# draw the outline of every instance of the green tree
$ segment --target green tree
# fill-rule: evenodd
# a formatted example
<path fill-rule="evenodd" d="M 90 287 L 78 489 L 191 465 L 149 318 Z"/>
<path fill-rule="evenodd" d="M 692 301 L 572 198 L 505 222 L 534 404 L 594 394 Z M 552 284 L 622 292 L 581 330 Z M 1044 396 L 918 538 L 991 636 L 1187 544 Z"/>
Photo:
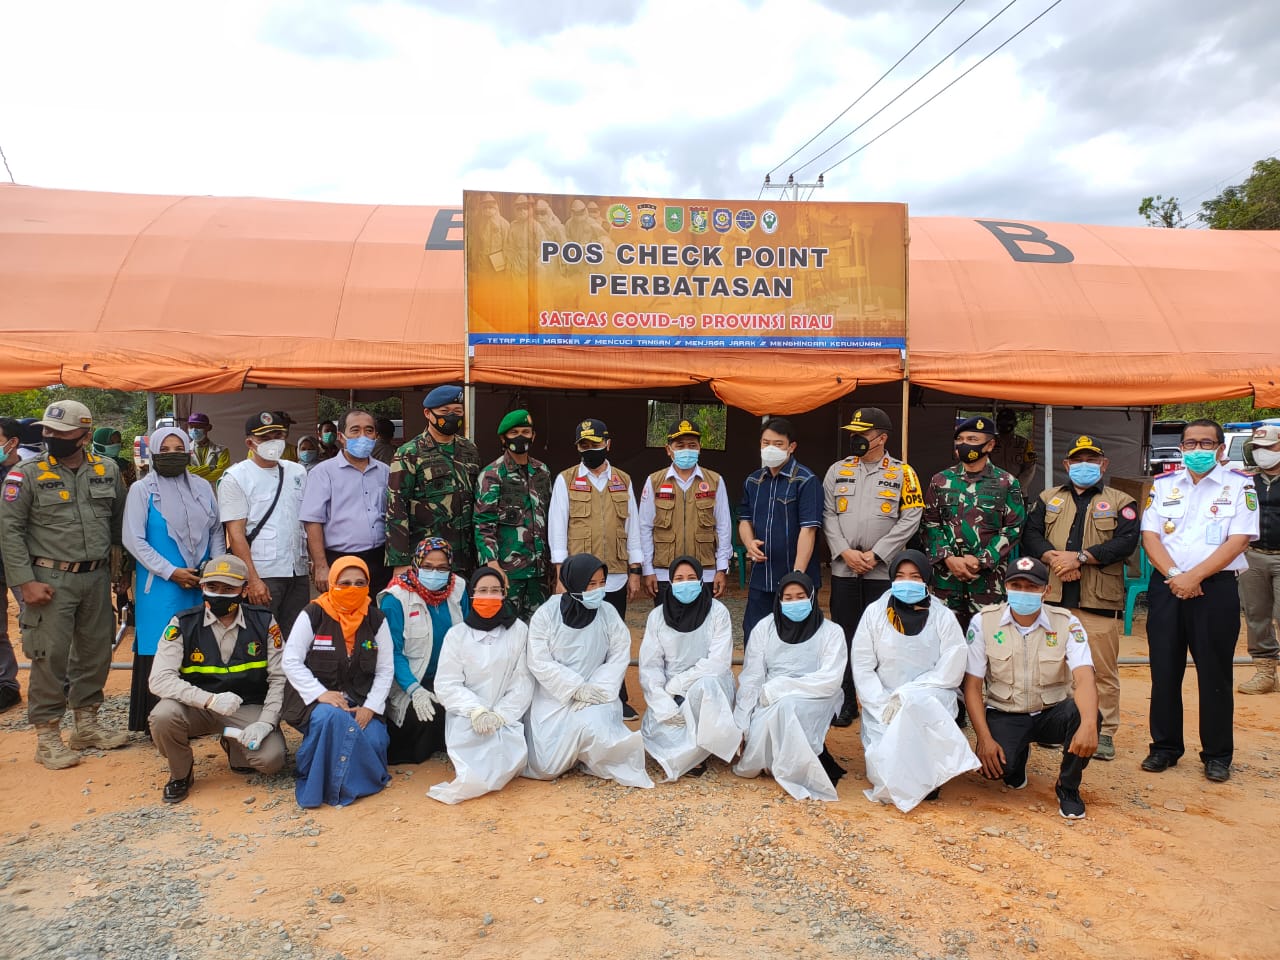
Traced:
<path fill-rule="evenodd" d="M 1241 184 L 1227 187 L 1217 196 L 1201 204 L 1200 220 L 1213 229 L 1248 230 L 1280 230 L 1280 159 L 1272 157 L 1261 160 L 1254 164 L 1251 175 Z"/>
<path fill-rule="evenodd" d="M 65 399 L 76 400 L 86 405 L 93 415 L 96 426 L 108 426 L 120 431 L 126 444 L 135 436 L 146 432 L 146 393 L 90 388 L 70 388 L 59 385 L 0 395 L 0 416 L 17 418 L 40 417 L 48 404 Z M 158 407 L 158 417 L 167 415 L 168 402 L 162 402 Z M 161 400 L 168 401 L 163 394 Z"/>
<path fill-rule="evenodd" d="M 1138 210 L 1139 214 L 1143 216 L 1149 226 L 1167 228 L 1176 228 L 1184 226 L 1184 216 L 1181 209 L 1179 200 L 1175 197 L 1165 198 L 1161 195 L 1143 197 Z"/>
<path fill-rule="evenodd" d="M 1280 417 L 1280 408 L 1254 408 L 1250 396 L 1203 402 L 1165 405 L 1159 408 L 1156 419 L 1186 420 L 1209 418 L 1216 420 L 1220 423 L 1243 422 Z"/>

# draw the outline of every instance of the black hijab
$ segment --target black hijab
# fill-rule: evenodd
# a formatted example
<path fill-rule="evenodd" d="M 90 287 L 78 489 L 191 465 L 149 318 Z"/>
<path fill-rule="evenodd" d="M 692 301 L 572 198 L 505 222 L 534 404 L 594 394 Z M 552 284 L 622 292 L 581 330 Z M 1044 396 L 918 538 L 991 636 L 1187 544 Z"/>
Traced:
<path fill-rule="evenodd" d="M 704 568 L 694 557 L 682 556 L 675 559 L 669 567 L 669 576 L 673 578 L 678 568 L 684 565 L 691 566 L 703 588 L 698 598 L 688 604 L 680 602 L 669 588 L 665 595 L 662 605 L 664 619 L 667 625 L 680 633 L 689 633 L 701 626 L 711 610 L 712 598 L 703 581 Z"/>
<path fill-rule="evenodd" d="M 923 630 L 929 615 L 931 599 L 927 593 L 920 605 L 906 604 L 890 595 L 887 611 L 890 624 L 899 632 L 906 636 L 916 636 Z M 926 587 L 931 570 L 931 565 L 927 556 L 920 551 L 907 549 L 902 551 L 893 558 L 888 567 L 890 582 L 894 579 L 899 568 L 905 561 L 914 565 L 925 579 Z"/>
<path fill-rule="evenodd" d="M 607 575 L 607 565 L 597 557 L 587 553 L 568 556 L 560 567 L 559 578 L 566 591 L 561 595 L 560 610 L 562 619 L 565 625 L 574 629 L 581 629 L 590 625 L 596 617 L 597 610 L 588 608 L 582 604 L 580 597 L 597 571 L 603 569 Z"/>
<path fill-rule="evenodd" d="M 486 632 L 501 627 L 510 627 L 517 619 L 516 611 L 506 599 L 495 616 L 488 618 L 481 617 L 472 605 L 462 622 L 474 629 Z M 489 577 L 495 578 L 505 587 L 505 582 L 501 573 L 495 569 L 486 565 L 478 568 L 471 576 L 468 587 L 468 594 L 474 601 L 475 589 L 480 582 Z"/>
<path fill-rule="evenodd" d="M 812 581 L 805 573 L 793 572 L 782 578 L 777 587 L 774 600 L 774 618 L 777 631 L 783 643 L 796 644 L 804 642 L 812 638 L 824 621 L 824 617 L 815 597 L 815 589 Z M 793 583 L 801 585 L 812 602 L 810 615 L 803 621 L 793 622 L 781 613 L 781 598 L 785 587 Z"/>

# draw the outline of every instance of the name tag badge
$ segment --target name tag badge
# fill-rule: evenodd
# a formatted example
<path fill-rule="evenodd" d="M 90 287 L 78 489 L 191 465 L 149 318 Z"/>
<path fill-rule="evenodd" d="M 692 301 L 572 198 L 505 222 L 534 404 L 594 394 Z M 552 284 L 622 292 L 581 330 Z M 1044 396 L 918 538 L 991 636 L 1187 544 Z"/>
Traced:
<path fill-rule="evenodd" d="M 1223 525 L 1218 522 L 1211 522 L 1206 525 L 1206 544 L 1210 546 L 1216 546 L 1221 545 L 1224 541 L 1224 534 Z"/>
<path fill-rule="evenodd" d="M 315 635 L 313 639 L 313 647 L 318 650 L 332 650 L 334 646 L 333 636 L 329 635 Z"/>

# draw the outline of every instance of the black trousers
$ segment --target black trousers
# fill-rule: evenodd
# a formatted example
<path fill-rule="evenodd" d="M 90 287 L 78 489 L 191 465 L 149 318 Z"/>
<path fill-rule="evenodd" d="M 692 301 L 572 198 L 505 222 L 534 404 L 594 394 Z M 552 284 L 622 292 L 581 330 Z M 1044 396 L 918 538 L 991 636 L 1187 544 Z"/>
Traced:
<path fill-rule="evenodd" d="M 990 708 L 986 709 L 986 719 L 991 735 L 1004 752 L 1005 760 L 1003 779 L 1007 785 L 1017 787 L 1024 781 L 1030 746 L 1033 742 L 1063 743 L 1063 754 L 1058 777 L 1059 784 L 1070 789 L 1078 789 L 1085 768 L 1090 761 L 1067 751 L 1071 740 L 1080 726 L 1081 718 L 1074 700 L 1069 697 L 1035 715 L 1006 713 Z M 1096 722 L 1101 729 L 1101 713 Z"/>
<path fill-rule="evenodd" d="M 370 550 L 361 552 L 348 552 L 326 549 L 325 553 L 327 562 L 331 565 L 340 557 L 349 555 L 358 557 L 368 565 L 370 584 L 369 590 L 370 596 L 376 599 L 378 593 L 385 589 L 390 581 L 392 568 L 385 565 L 385 547 L 377 547 Z"/>
<path fill-rule="evenodd" d="M 867 607 L 884 595 L 889 589 L 890 581 L 853 577 L 833 576 L 830 597 L 830 618 L 844 630 L 846 649 L 851 649 L 851 641 Z M 851 656 L 846 666 L 843 684 L 846 705 L 857 704 L 852 671 L 852 661 Z"/>
<path fill-rule="evenodd" d="M 1233 753 L 1233 687 L 1232 664 L 1240 626 L 1240 611 L 1237 581 L 1233 572 L 1223 571 L 1202 581 L 1203 596 L 1183 601 L 1173 596 L 1160 573 L 1154 571 L 1149 583 L 1147 631 L 1151 665 L 1150 752 L 1176 760 L 1184 753 L 1182 685 L 1189 651 L 1196 667 L 1199 698 L 1200 759 L 1205 762 L 1216 760 L 1231 764 Z"/>
<path fill-rule="evenodd" d="M 627 589 L 625 586 L 617 590 L 606 593 L 605 600 L 615 608 L 621 618 L 625 621 L 627 605 Z M 624 704 L 628 702 L 628 694 L 624 677 L 621 685 L 619 698 Z"/>

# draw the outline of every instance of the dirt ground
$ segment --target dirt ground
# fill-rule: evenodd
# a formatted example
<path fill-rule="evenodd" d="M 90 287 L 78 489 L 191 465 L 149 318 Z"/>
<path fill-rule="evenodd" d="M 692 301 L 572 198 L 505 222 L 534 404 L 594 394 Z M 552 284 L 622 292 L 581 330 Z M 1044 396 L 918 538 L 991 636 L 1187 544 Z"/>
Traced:
<path fill-rule="evenodd" d="M 1210 785 L 1196 759 L 1194 670 L 1186 685 L 1189 755 L 1161 776 L 1142 773 L 1149 684 L 1144 666 L 1123 670 L 1123 720 L 1116 762 L 1090 764 L 1082 788 L 1089 819 L 1062 821 L 1054 797 L 1055 754 L 1034 748 L 1028 789 L 1014 792 L 970 774 L 944 787 L 941 800 L 906 814 L 867 802 L 858 727 L 832 731 L 828 744 L 849 769 L 836 804 L 794 802 L 768 778 L 744 782 L 714 760 L 708 775 L 640 792 L 573 773 L 552 784 L 519 779 L 501 793 L 449 808 L 424 797 L 427 786 L 451 776 L 445 761 L 393 768 L 390 787 L 345 809 L 299 810 L 289 778 L 234 775 L 212 739 L 197 747 L 196 783 L 188 802 L 171 808 L 159 803 L 166 767 L 145 739 L 58 773 L 33 763 L 34 736 L 18 708 L 0 722 L 0 957 L 129 957 L 488 958 L 864 957 L 985 958 L 1039 953 L 1048 957 L 1269 958 L 1280 956 L 1276 826 L 1280 805 L 1280 694 L 1236 698 L 1236 758 L 1230 783 Z M 131 934 L 129 904 L 145 886 L 172 900 L 180 880 L 185 901 L 173 912 L 151 904 Z M 113 670 L 108 690 L 112 715 L 122 718 L 130 674 Z M 63 945 L 52 950 L 34 931 L 57 929 Z M 1146 653 L 1142 626 L 1121 653 Z M 70 921 L 95 916 L 98 935 Z M 639 700 L 634 668 L 627 681 Z"/>

